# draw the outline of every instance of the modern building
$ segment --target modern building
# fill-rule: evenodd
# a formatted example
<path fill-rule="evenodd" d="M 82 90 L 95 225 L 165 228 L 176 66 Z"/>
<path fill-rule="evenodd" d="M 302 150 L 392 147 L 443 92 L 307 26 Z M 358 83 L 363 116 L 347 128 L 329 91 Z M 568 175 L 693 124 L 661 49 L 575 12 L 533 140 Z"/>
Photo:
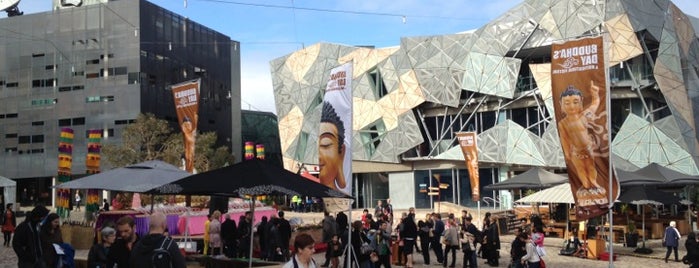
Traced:
<path fill-rule="evenodd" d="M 277 116 L 270 112 L 264 112 L 248 110 L 242 110 L 241 125 L 242 139 L 243 143 L 247 142 L 251 142 L 257 145 L 259 144 L 264 146 L 264 159 L 282 167 L 282 158 L 279 135 Z M 241 150 L 240 155 L 244 155 Z"/>
<path fill-rule="evenodd" d="M 103 143 L 119 143 L 123 129 L 141 113 L 151 113 L 174 124 L 177 120 L 170 85 L 195 79 L 201 79 L 198 129 L 203 132 L 216 131 L 220 145 L 227 145 L 232 152 L 242 152 L 240 120 L 240 48 L 238 42 L 223 34 L 143 0 L 112 1 L 67 1 L 55 0 L 52 11 L 0 19 L 0 169 L 0 175 L 17 180 L 19 189 L 29 188 L 31 193 L 48 201 L 52 179 L 57 173 L 59 135 L 61 128 L 68 127 L 74 129 L 72 174 L 85 174 L 87 131 L 91 129 L 103 129 Z M 103 170 L 109 168 L 103 160 Z"/>
<path fill-rule="evenodd" d="M 564 172 L 565 166 L 552 109 L 556 97 L 551 94 L 550 69 L 552 43 L 583 37 L 604 35 L 607 41 L 608 68 L 611 91 L 612 157 L 615 167 L 630 170 L 637 169 L 653 162 L 689 174 L 699 174 L 699 148 L 697 126 L 699 122 L 699 43 L 697 37 L 698 19 L 686 15 L 669 0 L 550 1 L 527 0 L 476 30 L 448 35 L 404 37 L 396 47 L 370 48 L 336 44 L 319 43 L 274 60 L 271 65 L 283 156 L 287 169 L 302 163 L 317 163 L 317 140 L 321 101 L 330 69 L 349 61 L 354 61 L 353 88 L 354 106 L 353 165 L 355 197 L 359 206 L 372 206 L 377 199 L 391 198 L 395 207 L 429 208 L 438 200 L 471 206 L 470 181 L 462 153 L 455 139 L 455 132 L 477 131 L 481 186 L 505 180 L 534 166 Z M 510 204 L 514 197 L 504 192 L 482 192 L 483 205 Z M 447 182 L 450 187 L 441 191 L 439 197 L 426 195 L 424 188 Z M 439 182 L 432 178 L 441 174 Z"/>

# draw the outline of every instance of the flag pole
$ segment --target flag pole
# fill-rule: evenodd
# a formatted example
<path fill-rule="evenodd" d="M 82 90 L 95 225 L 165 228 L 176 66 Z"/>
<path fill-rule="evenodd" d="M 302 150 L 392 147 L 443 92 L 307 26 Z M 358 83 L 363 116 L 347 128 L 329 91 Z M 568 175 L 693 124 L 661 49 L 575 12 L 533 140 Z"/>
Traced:
<path fill-rule="evenodd" d="M 612 166 L 612 142 L 611 119 L 611 113 L 609 112 L 611 108 L 611 98 L 610 89 L 608 64 L 609 60 L 607 50 L 607 44 L 604 40 L 607 39 L 603 35 L 604 58 L 605 83 L 606 93 L 605 91 L 606 103 L 606 111 L 608 111 L 606 115 L 607 119 L 607 140 L 609 143 L 608 170 L 608 189 L 609 201 L 608 205 L 609 207 L 608 211 L 609 225 L 609 267 L 614 268 L 614 253 L 613 244 L 614 240 L 613 233 L 613 207 L 614 203 L 613 186 L 614 176 Z"/>

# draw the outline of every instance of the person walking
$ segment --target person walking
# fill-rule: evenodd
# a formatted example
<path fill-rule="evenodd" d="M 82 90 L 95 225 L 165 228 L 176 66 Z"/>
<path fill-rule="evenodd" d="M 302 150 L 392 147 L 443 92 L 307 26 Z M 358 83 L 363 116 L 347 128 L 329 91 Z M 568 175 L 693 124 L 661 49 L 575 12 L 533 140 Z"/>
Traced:
<path fill-rule="evenodd" d="M 699 267 L 699 244 L 697 241 L 696 235 L 694 232 L 690 232 L 685 243 L 685 247 L 687 252 L 686 258 L 683 258 L 683 263 L 688 265 L 692 268 Z"/>
<path fill-rule="evenodd" d="M 464 237 L 468 244 L 468 247 L 463 248 L 464 255 L 463 260 L 463 268 L 470 267 L 477 267 L 477 244 L 479 244 L 480 237 L 482 236 L 481 232 L 478 229 L 472 222 L 472 216 L 468 216 L 463 219 L 463 224 L 462 230 L 464 234 Z"/>
<path fill-rule="evenodd" d="M 435 254 L 438 263 L 443 263 L 444 259 L 443 258 L 443 253 L 442 246 L 439 240 L 441 235 L 445 229 L 445 225 L 441 219 L 441 215 L 437 213 L 433 213 L 432 218 L 434 223 L 433 228 L 433 236 L 431 241 L 431 246 Z"/>
<path fill-rule="evenodd" d="M 43 206 L 36 206 L 25 218 L 23 222 L 18 225 L 15 231 L 15 236 L 12 242 L 13 249 L 17 255 L 19 268 L 26 268 L 43 267 L 44 264 L 42 255 L 40 237 L 38 230 L 41 219 L 45 217 L 50 211 Z"/>
<path fill-rule="evenodd" d="M 113 268 L 115 264 L 115 260 L 109 257 L 108 253 L 112 245 L 116 239 L 116 229 L 109 227 L 105 227 L 100 231 L 101 235 L 102 243 L 97 243 L 92 246 L 88 254 L 87 263 L 89 268 Z"/>
<path fill-rule="evenodd" d="M 229 258 L 233 258 L 237 256 L 236 251 L 237 242 L 236 238 L 237 230 L 236 222 L 230 218 L 230 214 L 225 214 L 225 221 L 221 225 L 221 238 L 223 242 L 223 252 L 225 256 Z"/>
<path fill-rule="evenodd" d="M 42 257 L 47 267 L 56 267 L 60 262 L 59 256 L 54 248 L 54 244 L 59 244 L 59 245 L 63 243 L 62 235 L 60 227 L 60 219 L 58 214 L 54 213 L 50 213 L 44 220 L 41 225 L 40 231 L 41 249 L 43 253 Z"/>
<path fill-rule="evenodd" d="M 2 230 L 4 237 L 4 246 L 9 247 L 11 242 L 11 238 L 12 234 L 15 230 L 16 224 L 16 217 L 14 212 L 12 209 L 12 203 L 8 203 L 1 219 L 2 223 Z"/>
<path fill-rule="evenodd" d="M 417 225 L 418 227 L 418 235 L 420 242 L 421 253 L 423 257 L 423 262 L 426 266 L 430 264 L 430 258 L 429 249 L 430 239 L 429 235 L 430 233 L 431 225 L 428 225 L 427 222 L 423 221 L 424 220 L 419 220 Z"/>
<path fill-rule="evenodd" d="M 74 198 L 76 206 L 76 210 L 79 211 L 80 211 L 81 200 L 81 196 L 79 190 L 76 190 L 75 196 Z"/>
<path fill-rule="evenodd" d="M 209 226 L 209 240 L 212 256 L 216 256 L 221 255 L 222 242 L 221 235 L 221 225 L 220 221 L 221 215 L 221 211 L 215 210 L 212 215 Z"/>
<path fill-rule="evenodd" d="M 460 244 L 459 233 L 457 225 L 454 218 L 449 218 L 447 222 L 447 227 L 442 235 L 444 236 L 445 247 L 444 254 L 443 263 L 443 267 L 447 267 L 449 253 L 450 251 L 452 255 L 451 262 L 452 263 L 448 266 L 452 268 L 455 267 L 457 249 L 458 249 Z"/>
<path fill-rule="evenodd" d="M 158 259 L 156 250 L 162 249 L 168 251 L 169 261 L 169 267 L 176 268 L 186 268 L 186 262 L 176 242 L 171 238 L 164 235 L 165 230 L 167 227 L 166 217 L 163 213 L 157 212 L 150 216 L 149 221 L 149 233 L 137 242 L 134 246 L 129 259 L 130 267 L 154 267 L 154 262 Z M 123 266 L 117 266 L 120 268 Z"/>
<path fill-rule="evenodd" d="M 329 212 L 325 210 L 324 214 L 324 218 L 322 221 L 322 235 L 323 243 L 329 244 L 333 236 L 337 234 L 337 223 Z M 326 249 L 325 254 L 325 262 L 320 267 L 328 267 L 331 261 L 331 251 Z"/>
<path fill-rule="evenodd" d="M 525 267 L 532 268 L 539 268 L 540 266 L 541 259 L 536 250 L 536 245 L 533 241 L 529 239 L 528 233 L 521 233 L 518 237 L 522 243 L 526 243 L 526 253 L 520 260 L 521 264 Z"/>
<path fill-rule="evenodd" d="M 294 250 L 295 252 L 290 261 L 289 261 L 281 268 L 316 268 L 317 266 L 315 262 L 312 258 L 312 256 L 315 252 L 315 248 L 314 246 L 315 242 L 310 235 L 305 233 L 300 233 L 302 234 L 297 235 L 294 241 Z"/>
<path fill-rule="evenodd" d="M 676 221 L 670 221 L 670 225 L 665 229 L 665 233 L 662 241 L 663 245 L 667 248 L 666 255 L 664 259 L 667 264 L 671 251 L 674 251 L 675 262 L 679 262 L 678 253 L 677 249 L 679 244 L 679 241 L 681 236 L 679 232 L 676 228 Z"/>
<path fill-rule="evenodd" d="M 118 268 L 131 267 L 129 261 L 130 255 L 134 246 L 140 239 L 139 235 L 135 232 L 135 221 L 133 217 L 129 215 L 125 215 L 118 219 L 116 223 L 116 229 L 118 233 L 118 236 L 111 248 L 109 252 L 109 256 L 115 259 Z"/>

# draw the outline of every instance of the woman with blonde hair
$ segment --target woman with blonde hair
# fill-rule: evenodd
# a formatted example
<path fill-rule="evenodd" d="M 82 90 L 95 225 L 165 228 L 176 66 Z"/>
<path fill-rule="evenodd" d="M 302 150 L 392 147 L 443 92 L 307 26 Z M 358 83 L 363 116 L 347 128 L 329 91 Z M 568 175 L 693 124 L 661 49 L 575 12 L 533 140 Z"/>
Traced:
<path fill-rule="evenodd" d="M 221 249 L 222 245 L 220 233 L 221 231 L 221 222 L 220 224 L 221 212 L 217 210 L 212 213 L 208 229 L 209 241 L 210 246 L 213 256 L 217 256 L 221 254 Z"/>
<path fill-rule="evenodd" d="M 669 226 L 665 229 L 665 233 L 663 237 L 662 243 L 667 249 L 666 255 L 664 260 L 665 260 L 666 264 L 670 255 L 671 251 L 674 251 L 675 262 L 679 262 L 678 253 L 677 249 L 679 244 L 679 241 L 681 236 L 679 232 L 676 228 L 676 221 L 670 221 Z"/>

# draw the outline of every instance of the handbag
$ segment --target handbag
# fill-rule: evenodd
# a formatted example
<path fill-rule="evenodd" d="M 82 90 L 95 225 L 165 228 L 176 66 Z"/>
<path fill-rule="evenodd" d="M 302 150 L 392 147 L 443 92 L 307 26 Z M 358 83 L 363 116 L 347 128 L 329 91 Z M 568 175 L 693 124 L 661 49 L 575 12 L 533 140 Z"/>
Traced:
<path fill-rule="evenodd" d="M 361 247 L 360 250 L 361 254 L 366 255 L 368 255 L 375 250 L 374 249 L 369 243 L 364 242 Z"/>
<path fill-rule="evenodd" d="M 538 249 L 536 248 L 540 248 L 535 244 L 534 243 L 535 248 L 535 252 L 536 252 L 540 259 L 540 260 L 539 264 L 540 268 L 546 268 L 546 264 L 544 260 L 540 254 Z M 543 248 L 542 246 L 541 248 Z"/>

